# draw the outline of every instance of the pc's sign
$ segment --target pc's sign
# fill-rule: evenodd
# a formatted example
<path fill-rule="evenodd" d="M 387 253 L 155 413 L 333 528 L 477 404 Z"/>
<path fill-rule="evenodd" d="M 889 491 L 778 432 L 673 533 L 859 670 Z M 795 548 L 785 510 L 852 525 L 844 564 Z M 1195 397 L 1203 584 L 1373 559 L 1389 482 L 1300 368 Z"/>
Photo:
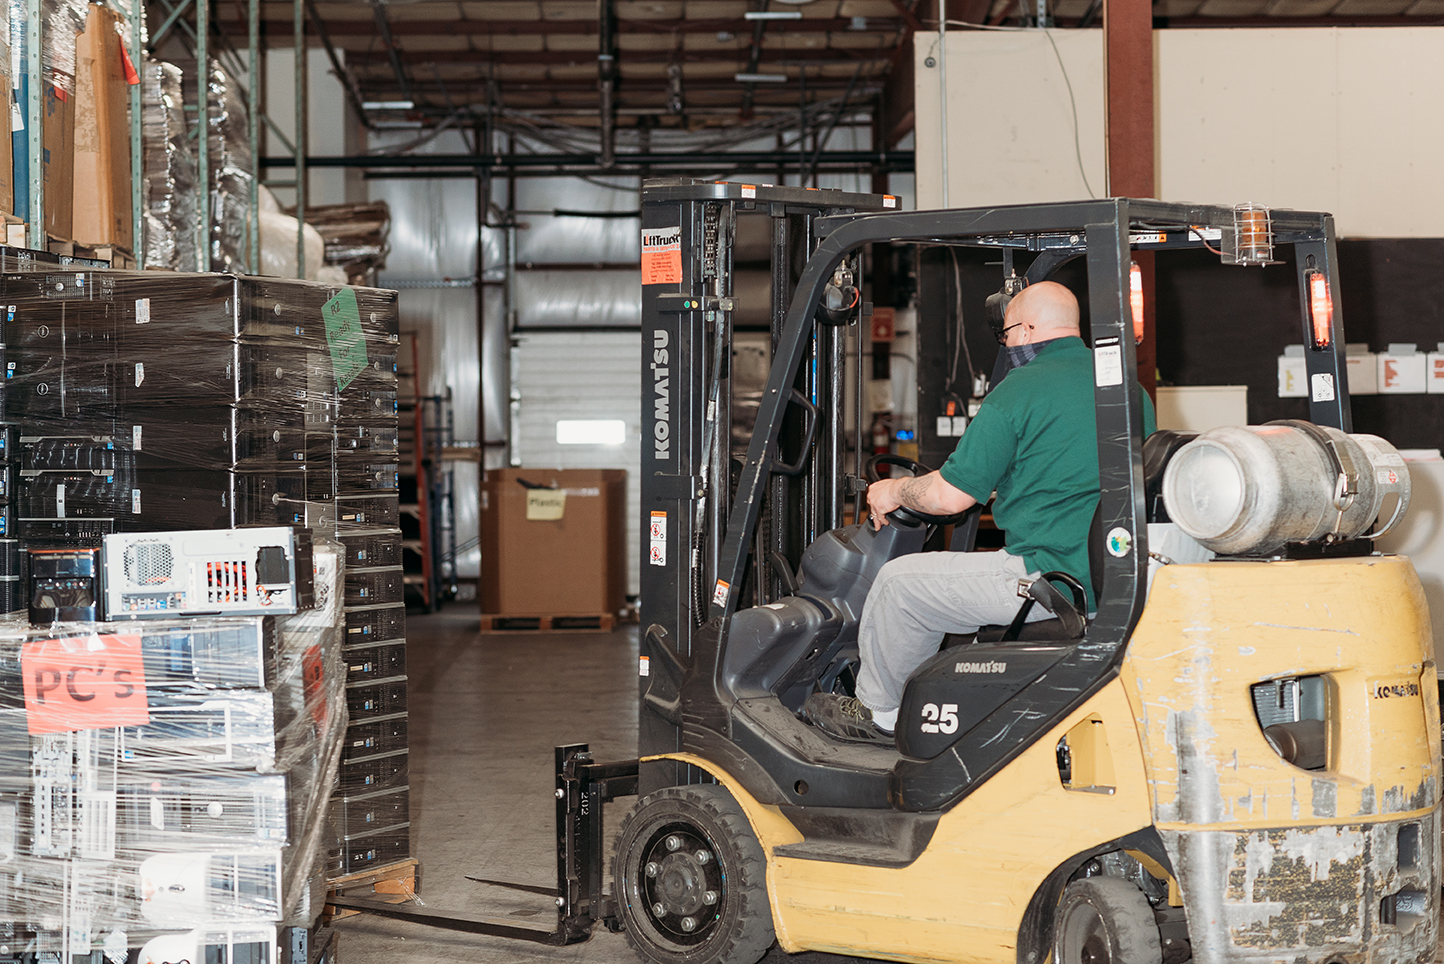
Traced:
<path fill-rule="evenodd" d="M 143 657 L 140 635 L 91 635 L 83 637 L 34 640 L 22 644 L 21 661 L 28 732 L 32 734 L 67 732 L 103 727 L 142 725 L 149 721 Z"/>

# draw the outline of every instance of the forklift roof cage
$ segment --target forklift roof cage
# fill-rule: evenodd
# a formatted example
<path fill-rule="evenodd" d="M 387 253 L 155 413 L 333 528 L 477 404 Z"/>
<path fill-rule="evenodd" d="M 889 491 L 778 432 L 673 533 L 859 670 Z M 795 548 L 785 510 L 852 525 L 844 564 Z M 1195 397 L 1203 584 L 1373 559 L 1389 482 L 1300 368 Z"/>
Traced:
<path fill-rule="evenodd" d="M 647 181 L 643 191 L 643 515 L 650 513 L 652 550 L 660 533 L 669 540 L 660 561 L 644 542 L 642 597 L 643 655 L 651 664 L 641 684 L 641 757 L 688 750 L 687 734 L 717 718 L 705 684 L 727 643 L 728 626 L 747 578 L 755 534 L 771 478 L 794 467 L 780 464 L 779 435 L 815 331 L 821 298 L 835 271 L 865 246 L 879 242 L 982 247 L 1035 254 L 1024 275 L 1029 283 L 1045 279 L 1065 262 L 1085 257 L 1097 409 L 1102 529 L 1109 537 L 1098 609 L 1081 642 L 1049 674 L 966 735 L 954 751 L 925 762 L 903 758 L 892 769 L 885 799 L 898 811 L 935 811 L 955 803 L 1112 678 L 1145 602 L 1148 551 L 1142 473 L 1142 416 L 1133 387 L 1137 376 L 1130 298 L 1130 251 L 1210 247 L 1205 237 L 1231 237 L 1235 208 L 1125 198 L 921 212 L 840 213 L 837 208 L 880 208 L 883 197 L 699 182 Z M 766 208 L 775 218 L 802 205 L 820 215 L 808 220 L 810 251 L 774 337 L 773 356 L 753 435 L 730 506 L 716 506 L 727 494 L 703 450 L 704 402 L 700 391 L 688 392 L 685 369 L 706 346 L 709 326 L 721 325 L 733 305 L 706 262 L 714 253 L 701 245 L 681 245 L 682 272 L 649 276 L 647 237 L 709 224 L 707 208 Z M 1305 344 L 1312 340 L 1307 278 L 1318 272 L 1338 291 L 1332 217 L 1326 213 L 1269 211 L 1272 244 L 1293 245 Z M 1335 305 L 1328 342 L 1307 355 L 1312 422 L 1352 431 L 1343 357 L 1341 313 Z M 821 795 L 816 785 L 806 800 L 783 786 L 781 803 L 857 806 Z M 643 767 L 642 793 L 668 782 L 692 782 L 700 777 L 681 768 L 657 784 Z M 688 571 L 687 558 L 708 573 L 700 594 L 675 573 Z M 668 404 L 658 402 L 659 366 L 670 375 Z M 692 525 L 709 499 L 714 526 Z M 704 532 L 715 543 L 710 566 L 703 550 Z M 774 256 L 774 314 L 780 288 Z"/>

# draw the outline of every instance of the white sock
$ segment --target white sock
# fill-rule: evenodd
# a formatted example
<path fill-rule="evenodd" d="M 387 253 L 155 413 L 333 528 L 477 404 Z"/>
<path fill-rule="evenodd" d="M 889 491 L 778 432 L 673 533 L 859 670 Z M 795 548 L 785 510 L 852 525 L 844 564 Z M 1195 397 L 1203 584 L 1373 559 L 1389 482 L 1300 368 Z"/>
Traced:
<path fill-rule="evenodd" d="M 874 724 L 880 729 L 888 733 L 892 733 L 895 729 L 897 719 L 899 710 L 895 708 L 889 711 L 881 711 L 870 708 Z"/>

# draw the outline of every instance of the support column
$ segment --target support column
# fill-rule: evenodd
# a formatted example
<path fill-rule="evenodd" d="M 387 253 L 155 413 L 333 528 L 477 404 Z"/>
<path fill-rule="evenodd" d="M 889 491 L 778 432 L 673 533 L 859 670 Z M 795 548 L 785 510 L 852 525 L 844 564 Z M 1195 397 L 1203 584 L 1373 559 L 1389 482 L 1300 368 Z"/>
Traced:
<path fill-rule="evenodd" d="M 1151 0 L 1105 0 L 1104 12 L 1107 88 L 1107 125 L 1108 195 L 1115 197 L 1156 197 L 1155 179 L 1154 58 Z M 1139 381 L 1152 396 L 1155 391 L 1156 360 L 1154 258 L 1153 252 L 1133 252 L 1142 274 L 1145 310 L 1145 336 L 1137 351 Z"/>
<path fill-rule="evenodd" d="M 308 102 L 308 63 L 303 0 L 293 0 L 293 21 L 295 112 L 295 146 L 296 216 L 298 224 L 296 244 L 297 278 L 305 279 L 306 256 L 304 231 L 307 201 L 307 156 L 309 137 Z"/>

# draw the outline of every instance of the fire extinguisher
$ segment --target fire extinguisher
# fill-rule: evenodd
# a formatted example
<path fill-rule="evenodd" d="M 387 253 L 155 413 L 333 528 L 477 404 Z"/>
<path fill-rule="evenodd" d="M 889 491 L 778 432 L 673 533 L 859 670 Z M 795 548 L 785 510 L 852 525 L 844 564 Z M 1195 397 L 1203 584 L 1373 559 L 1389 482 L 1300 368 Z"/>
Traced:
<path fill-rule="evenodd" d="M 891 437 L 889 413 L 883 412 L 878 412 L 874 414 L 871 426 L 871 434 L 873 454 L 888 454 L 891 450 Z"/>

